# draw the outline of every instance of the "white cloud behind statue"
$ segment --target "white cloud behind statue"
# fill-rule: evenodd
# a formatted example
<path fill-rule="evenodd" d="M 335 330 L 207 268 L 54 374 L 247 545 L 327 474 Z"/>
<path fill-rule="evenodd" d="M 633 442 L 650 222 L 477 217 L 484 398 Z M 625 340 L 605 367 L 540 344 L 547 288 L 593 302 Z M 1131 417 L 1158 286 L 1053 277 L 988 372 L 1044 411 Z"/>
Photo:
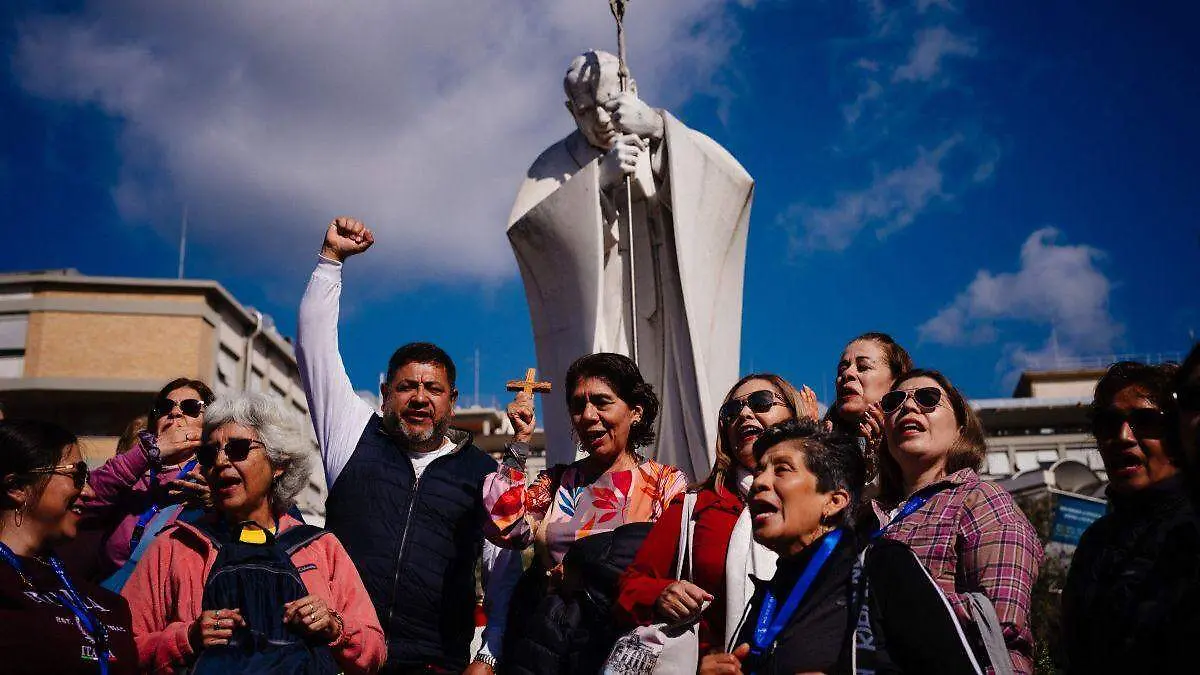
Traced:
<path fill-rule="evenodd" d="M 612 48 L 616 31 L 606 2 L 461 0 L 432 3 L 377 1 L 305 4 L 256 2 L 167 3 L 127 0 L 86 3 L 78 14 L 30 16 L 21 24 L 13 64 L 24 89 L 54 102 L 93 106 L 123 122 L 118 145 L 123 163 L 111 192 L 121 215 L 129 222 L 154 223 L 163 233 L 173 233 L 183 204 L 187 203 L 198 243 L 218 247 L 229 233 L 254 233 L 249 248 L 261 258 L 264 246 L 275 248 L 271 260 L 308 250 L 312 228 L 343 212 L 361 217 L 380 233 L 380 252 L 368 264 L 402 268 L 424 280 L 487 280 L 516 273 L 503 231 L 513 192 L 537 151 L 572 127 L 559 82 L 571 57 L 589 47 Z M 706 0 L 682 3 L 636 2 L 627 17 L 631 66 L 643 92 L 656 106 L 678 103 L 697 90 L 711 90 L 711 77 L 738 38 L 725 1 Z"/>

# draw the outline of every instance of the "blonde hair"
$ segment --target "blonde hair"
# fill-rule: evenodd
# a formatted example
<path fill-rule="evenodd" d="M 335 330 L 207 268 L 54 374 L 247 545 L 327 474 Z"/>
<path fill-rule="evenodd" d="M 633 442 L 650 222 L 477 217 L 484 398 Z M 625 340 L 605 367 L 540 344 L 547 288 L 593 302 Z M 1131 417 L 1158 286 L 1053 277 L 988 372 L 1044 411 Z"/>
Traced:
<path fill-rule="evenodd" d="M 728 447 L 726 436 L 729 429 L 718 419 L 718 433 L 716 438 L 713 468 L 708 477 L 695 487 L 719 492 L 719 486 L 727 481 L 731 469 L 737 462 L 733 449 Z M 791 414 L 792 419 L 798 418 L 801 408 L 800 393 L 794 386 L 781 376 L 771 373 L 752 373 L 741 378 L 730 388 L 722 402 L 722 406 L 733 398 L 733 394 L 744 384 L 752 380 L 763 380 L 771 383 L 778 390 Z"/>

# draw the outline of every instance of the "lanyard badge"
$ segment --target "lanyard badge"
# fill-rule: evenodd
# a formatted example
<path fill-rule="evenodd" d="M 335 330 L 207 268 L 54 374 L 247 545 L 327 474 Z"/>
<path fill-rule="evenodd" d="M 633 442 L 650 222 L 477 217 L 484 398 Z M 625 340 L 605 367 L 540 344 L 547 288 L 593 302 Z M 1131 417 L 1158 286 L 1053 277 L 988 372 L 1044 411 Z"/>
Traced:
<path fill-rule="evenodd" d="M 50 556 L 49 564 L 62 585 L 62 589 L 53 594 L 63 606 L 70 610 L 77 620 L 79 625 L 95 643 L 96 660 L 99 664 L 101 675 L 107 675 L 111 651 L 109 645 L 109 637 L 107 628 L 96 614 L 92 612 L 83 596 L 77 591 L 67 575 L 61 561 L 55 556 Z M 30 579 L 25 573 L 20 560 L 7 545 L 0 543 L 0 557 L 15 570 L 25 584 L 36 591 Z"/>
<path fill-rule="evenodd" d="M 793 587 L 781 608 L 776 611 L 778 601 L 772 590 L 768 588 L 758 618 L 750 654 L 757 659 L 761 659 L 770 649 L 780 633 L 786 626 L 810 587 L 817 574 L 826 562 L 840 541 L 843 532 L 840 528 L 827 534 L 822 541 L 819 548 L 807 564 L 802 574 Z"/>

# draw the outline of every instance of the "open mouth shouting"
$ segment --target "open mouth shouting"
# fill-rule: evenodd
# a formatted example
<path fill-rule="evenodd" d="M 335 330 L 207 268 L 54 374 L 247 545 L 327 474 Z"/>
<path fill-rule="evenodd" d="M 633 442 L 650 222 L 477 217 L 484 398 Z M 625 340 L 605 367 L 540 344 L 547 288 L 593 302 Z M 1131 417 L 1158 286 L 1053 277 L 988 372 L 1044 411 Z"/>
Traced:
<path fill-rule="evenodd" d="M 748 504 L 748 507 L 752 517 L 752 521 L 754 529 L 759 529 L 769 523 L 774 518 L 780 514 L 780 506 L 761 493 L 751 499 Z"/>
<path fill-rule="evenodd" d="M 603 447 L 610 434 L 606 428 L 602 428 L 590 429 L 584 432 L 581 436 L 581 442 L 586 449 L 593 451 Z"/>
<path fill-rule="evenodd" d="M 1134 477 L 1144 469 L 1144 456 L 1140 451 L 1134 448 L 1128 448 L 1120 450 L 1102 451 L 1102 457 L 1110 479 L 1126 479 Z"/>
<path fill-rule="evenodd" d="M 77 496 L 71 499 L 67 510 L 77 516 L 83 516 L 84 506 L 78 494 Z"/>
<path fill-rule="evenodd" d="M 764 430 L 758 422 L 750 420 L 743 420 L 735 429 L 740 444 L 744 446 L 750 445 L 762 434 Z"/>
<path fill-rule="evenodd" d="M 217 497 L 222 498 L 228 497 L 234 495 L 242 487 L 243 481 L 240 476 L 235 472 L 221 474 L 215 478 L 213 486 L 213 492 Z"/>
<path fill-rule="evenodd" d="M 895 426 L 897 436 L 901 439 L 914 437 L 926 431 L 926 426 L 913 415 L 902 417 Z"/>

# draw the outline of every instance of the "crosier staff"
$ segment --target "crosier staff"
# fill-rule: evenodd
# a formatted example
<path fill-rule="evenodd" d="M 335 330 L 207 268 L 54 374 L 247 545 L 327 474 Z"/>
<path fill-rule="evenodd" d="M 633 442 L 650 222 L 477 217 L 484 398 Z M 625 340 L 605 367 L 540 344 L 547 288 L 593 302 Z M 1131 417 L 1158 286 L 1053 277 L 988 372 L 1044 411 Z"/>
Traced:
<path fill-rule="evenodd" d="M 626 173 L 624 180 L 625 197 L 624 224 L 624 235 L 628 252 L 627 273 L 629 292 L 630 356 L 636 365 L 638 362 L 638 348 L 636 298 L 636 280 L 634 266 L 633 228 L 632 211 L 632 177 Z M 631 92 L 631 78 L 626 59 L 626 49 L 623 23 L 628 0 L 609 0 L 610 9 L 616 22 L 619 66 L 618 74 L 621 93 Z"/>

